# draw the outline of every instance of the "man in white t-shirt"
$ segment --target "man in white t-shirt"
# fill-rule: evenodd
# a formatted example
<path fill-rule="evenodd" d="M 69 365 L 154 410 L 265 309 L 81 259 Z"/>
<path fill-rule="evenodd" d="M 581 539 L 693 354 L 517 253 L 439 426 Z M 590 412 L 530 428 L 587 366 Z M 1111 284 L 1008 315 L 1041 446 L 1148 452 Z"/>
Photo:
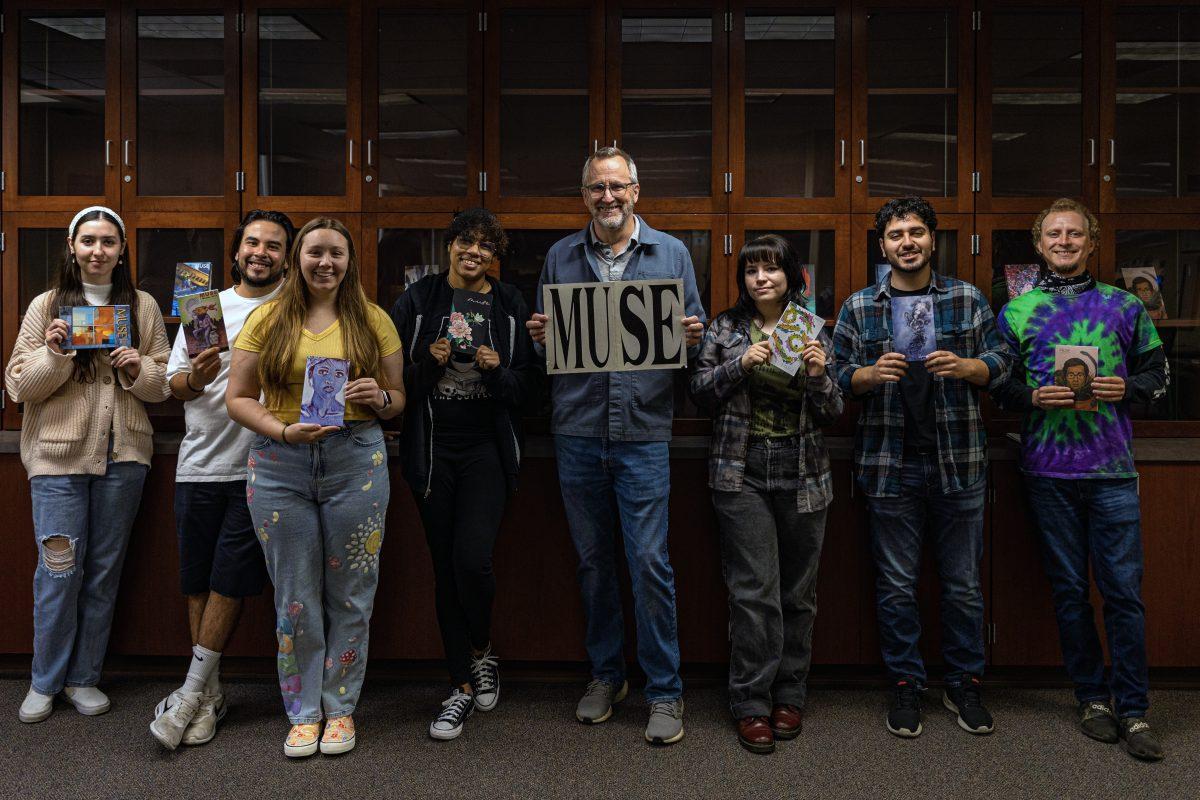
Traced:
<path fill-rule="evenodd" d="M 182 329 L 178 332 L 166 370 L 171 394 L 184 402 L 186 431 L 178 452 L 175 506 L 180 555 L 181 588 L 186 598 L 194 654 L 184 684 L 159 703 L 150 732 L 164 746 L 173 751 L 179 744 L 202 744 L 211 740 L 226 708 L 217 673 L 221 653 L 237 622 L 244 597 L 261 594 L 267 579 L 264 557 L 247 506 L 246 462 L 254 433 L 229 419 L 224 400 L 231 354 L 212 347 L 189 359 Z M 219 293 L 228 342 L 232 345 L 251 311 L 276 295 L 283 280 L 295 230 L 289 218 L 280 212 L 255 210 L 248 213 L 236 231 L 230 253 L 234 286 Z"/>

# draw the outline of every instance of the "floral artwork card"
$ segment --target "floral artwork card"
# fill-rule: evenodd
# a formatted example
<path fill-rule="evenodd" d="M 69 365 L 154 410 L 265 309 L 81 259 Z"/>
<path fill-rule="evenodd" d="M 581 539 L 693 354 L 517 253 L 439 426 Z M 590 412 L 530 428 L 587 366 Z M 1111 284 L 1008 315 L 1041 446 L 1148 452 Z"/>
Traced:
<path fill-rule="evenodd" d="M 809 341 L 817 338 L 824 325 L 824 320 L 794 301 L 789 302 L 771 334 L 771 351 L 770 364 L 794 376 L 803 364 L 802 351 Z"/>
<path fill-rule="evenodd" d="M 345 386 L 349 372 L 349 364 L 347 360 L 314 356 L 307 356 L 299 422 L 304 423 L 312 423 L 324 426 L 342 426 L 344 422 L 345 404 Z"/>
<path fill-rule="evenodd" d="M 451 311 L 447 324 L 447 338 L 451 344 L 453 354 L 473 357 L 481 343 L 490 346 L 490 321 L 492 309 L 492 294 L 473 292 L 463 289 L 454 289 Z"/>
<path fill-rule="evenodd" d="M 126 305 L 89 306 L 60 306 L 59 317 L 67 322 L 70 330 L 68 338 L 61 345 L 64 350 L 73 349 L 112 349 L 132 346 L 130 326 L 130 306 Z"/>
<path fill-rule="evenodd" d="M 894 346 L 895 351 L 904 355 L 906 361 L 924 361 L 936 348 L 936 337 L 934 327 L 934 298 L 927 294 L 892 297 L 891 304 Z"/>
<path fill-rule="evenodd" d="M 1094 346 L 1057 345 L 1055 351 L 1054 385 L 1069 387 L 1074 393 L 1075 404 L 1073 409 L 1083 411 L 1098 411 L 1098 401 L 1093 392 L 1093 380 L 1098 374 L 1099 347 Z"/>
<path fill-rule="evenodd" d="M 1038 283 L 1041 271 L 1041 264 L 1005 264 L 1004 269 L 1008 299 L 1011 300 L 1032 290 Z"/>
<path fill-rule="evenodd" d="M 194 359 L 200 352 L 215 346 L 221 351 L 228 351 L 229 345 L 218 291 L 213 290 L 177 297 L 181 325 L 189 357 Z"/>

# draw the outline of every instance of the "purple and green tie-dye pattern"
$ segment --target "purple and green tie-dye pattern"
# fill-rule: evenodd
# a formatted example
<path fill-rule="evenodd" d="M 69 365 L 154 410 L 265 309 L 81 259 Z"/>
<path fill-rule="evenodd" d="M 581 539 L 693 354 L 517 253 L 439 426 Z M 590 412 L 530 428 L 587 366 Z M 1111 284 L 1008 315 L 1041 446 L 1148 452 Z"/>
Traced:
<path fill-rule="evenodd" d="M 1011 300 L 1001 312 L 998 326 L 1005 341 L 1019 354 L 1028 387 L 1052 385 L 1056 345 L 1082 345 L 1099 347 L 1100 375 L 1128 377 L 1127 358 L 1162 346 L 1158 334 L 1138 298 L 1108 284 L 1096 283 L 1095 288 L 1077 295 L 1054 294 L 1039 288 Z M 1049 411 L 1034 409 L 1025 416 L 1022 433 L 1023 471 L 1034 476 L 1062 478 L 1124 478 L 1136 476 L 1132 451 L 1132 427 L 1127 403 L 1101 403 L 1097 412 L 1058 409 Z"/>

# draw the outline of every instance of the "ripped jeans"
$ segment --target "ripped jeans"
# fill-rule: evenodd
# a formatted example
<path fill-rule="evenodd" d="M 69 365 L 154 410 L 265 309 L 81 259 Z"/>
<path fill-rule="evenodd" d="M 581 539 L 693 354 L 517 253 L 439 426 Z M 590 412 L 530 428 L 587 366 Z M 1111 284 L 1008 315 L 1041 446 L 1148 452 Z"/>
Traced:
<path fill-rule="evenodd" d="M 56 695 L 64 686 L 85 687 L 98 685 L 105 655 L 126 550 L 148 468 L 136 462 L 107 463 L 106 475 L 42 475 L 31 478 L 33 521 L 39 559 L 34 578 L 34 625 L 32 687 L 41 694 Z M 65 538 L 70 546 L 59 553 L 45 546 L 46 539 Z"/>

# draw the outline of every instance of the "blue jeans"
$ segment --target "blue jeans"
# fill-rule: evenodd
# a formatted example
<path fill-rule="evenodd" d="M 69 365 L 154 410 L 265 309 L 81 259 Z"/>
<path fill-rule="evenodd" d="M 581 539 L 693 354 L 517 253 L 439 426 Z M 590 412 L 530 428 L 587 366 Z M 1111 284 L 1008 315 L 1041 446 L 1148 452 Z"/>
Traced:
<path fill-rule="evenodd" d="M 87 687 L 98 685 L 112 624 L 112 619 L 126 550 L 148 468 L 135 462 L 107 463 L 105 475 L 42 475 L 30 480 L 35 538 L 39 548 L 39 562 L 34 575 L 34 632 L 32 670 L 32 687 L 41 694 L 56 695 L 64 686 Z M 73 554 L 64 563 L 47 562 L 46 539 L 65 536 Z"/>
<path fill-rule="evenodd" d="M 278 650 L 277 669 L 285 711 L 294 725 L 353 714 L 359 698 L 367 657 L 369 627 L 378 577 L 378 568 L 390 488 L 383 433 L 376 422 L 367 422 L 336 432 L 313 444 L 286 445 L 260 436 L 251 448 L 248 460 L 247 502 L 275 590 Z"/>
<path fill-rule="evenodd" d="M 1110 699 L 1110 688 L 1119 717 L 1143 716 L 1149 706 L 1144 607 L 1140 594 L 1143 566 L 1139 501 L 1135 479 L 1063 479 L 1026 476 L 1026 482 L 1034 524 L 1041 540 L 1044 566 L 1051 583 L 1064 660 L 1079 702 Z M 1104 674 L 1105 662 L 1089 597 L 1089 561 L 1104 602 L 1103 615 L 1112 662 L 1111 678 L 1106 685 Z"/>
<path fill-rule="evenodd" d="M 959 491 L 944 494 L 939 487 L 939 468 L 936 455 L 906 455 L 901 474 L 901 494 L 896 497 L 869 497 L 872 543 L 877 569 L 877 610 L 883 659 L 891 680 L 911 677 L 923 686 L 927 676 L 918 648 L 921 626 L 916 594 L 923 539 L 927 530 L 932 537 L 941 590 L 942 651 L 946 667 L 945 680 L 950 687 L 960 685 L 965 674 L 981 675 L 985 664 L 983 634 L 984 607 L 979 569 L 982 556 L 985 480 Z"/>
<path fill-rule="evenodd" d="M 623 652 L 624 625 L 617 580 L 614 537 L 614 496 L 621 523 L 634 600 L 639 662 L 647 677 L 645 697 L 648 702 L 681 698 L 682 692 L 673 571 L 668 556 L 669 451 L 667 442 L 631 442 L 557 434 L 555 440 L 560 484 L 569 526 L 579 559 L 578 575 L 587 620 L 586 643 L 594 677 L 619 686 L 625 679 Z"/>

